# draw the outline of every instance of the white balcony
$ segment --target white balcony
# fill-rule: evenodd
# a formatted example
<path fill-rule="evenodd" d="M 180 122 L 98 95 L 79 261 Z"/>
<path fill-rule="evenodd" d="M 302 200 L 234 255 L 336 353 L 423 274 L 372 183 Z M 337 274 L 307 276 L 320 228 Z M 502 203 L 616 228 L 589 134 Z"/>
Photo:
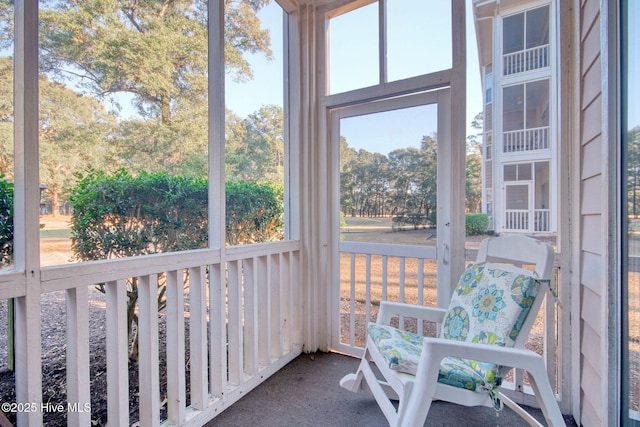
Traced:
<path fill-rule="evenodd" d="M 510 75 L 544 68 L 550 66 L 549 57 L 549 44 L 503 55 L 503 75 Z"/>

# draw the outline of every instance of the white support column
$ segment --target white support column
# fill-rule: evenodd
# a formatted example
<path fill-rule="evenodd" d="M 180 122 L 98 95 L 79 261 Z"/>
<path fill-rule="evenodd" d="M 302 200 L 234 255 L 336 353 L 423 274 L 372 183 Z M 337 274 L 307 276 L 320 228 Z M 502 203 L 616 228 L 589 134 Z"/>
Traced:
<path fill-rule="evenodd" d="M 42 426 L 42 390 L 40 300 L 39 217 L 39 118 L 38 9 L 38 0 L 15 1 L 14 20 L 15 24 L 14 79 L 14 155 L 15 172 L 14 177 L 14 261 L 16 270 L 25 273 L 25 295 L 16 299 L 15 308 L 15 365 L 16 402 L 27 405 L 36 411 L 21 411 L 17 413 L 17 425 Z"/>
<path fill-rule="evenodd" d="M 214 396 L 223 397 L 227 387 L 226 287 L 225 278 L 225 131 L 225 96 L 224 25 L 224 0 L 208 0 L 209 9 L 208 48 L 208 74 L 209 78 L 208 93 L 209 118 L 208 149 L 208 165 L 209 189 L 208 195 L 209 207 L 208 226 L 209 248 L 220 248 L 220 263 L 211 265 L 209 275 L 210 321 L 209 325 L 211 362 L 209 367 L 210 391 Z"/>

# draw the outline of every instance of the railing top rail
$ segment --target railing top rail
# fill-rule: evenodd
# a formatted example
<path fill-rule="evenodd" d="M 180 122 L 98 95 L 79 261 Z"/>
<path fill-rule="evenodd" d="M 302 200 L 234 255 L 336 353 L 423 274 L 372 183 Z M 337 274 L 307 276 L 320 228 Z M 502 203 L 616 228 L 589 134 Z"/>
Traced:
<path fill-rule="evenodd" d="M 215 264 L 221 262 L 221 249 L 199 249 L 186 251 L 156 254 L 133 257 L 93 261 L 47 267 L 43 267 L 41 271 L 42 292 L 50 292 L 122 279 L 205 265 Z M 287 241 L 285 242 L 270 242 L 237 246 L 225 248 L 225 260 L 230 261 L 298 250 L 300 245 L 298 241 Z"/>
<path fill-rule="evenodd" d="M 541 126 L 539 127 L 529 127 L 526 129 L 520 129 L 509 131 L 504 131 L 503 134 L 512 134 L 528 132 L 535 131 L 544 130 L 548 130 L 550 126 Z"/>
<path fill-rule="evenodd" d="M 525 54 L 525 53 L 538 50 L 544 50 L 549 48 L 549 44 L 546 44 L 542 45 L 536 46 L 529 48 L 525 48 L 525 49 L 514 52 L 507 53 L 503 54 L 503 57 L 506 58 Z"/>
<path fill-rule="evenodd" d="M 435 246 L 419 245 L 403 245 L 360 242 L 346 242 L 342 241 L 339 245 L 340 252 L 356 253 L 360 254 L 390 256 L 412 258 L 433 259 L 437 259 L 437 249 Z"/>

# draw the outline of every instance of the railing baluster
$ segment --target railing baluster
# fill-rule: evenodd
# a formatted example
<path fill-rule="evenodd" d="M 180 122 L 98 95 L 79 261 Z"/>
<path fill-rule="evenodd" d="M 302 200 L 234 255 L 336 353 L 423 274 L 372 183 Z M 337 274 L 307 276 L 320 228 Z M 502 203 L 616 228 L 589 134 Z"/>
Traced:
<path fill-rule="evenodd" d="M 229 342 L 228 346 L 229 358 L 229 382 L 236 385 L 240 385 L 242 381 L 242 366 L 243 362 L 242 355 L 242 327 L 241 323 L 242 299 L 242 287 L 239 261 L 232 261 L 227 264 L 228 276 L 228 338 Z"/>
<path fill-rule="evenodd" d="M 70 409 L 67 413 L 67 426 L 85 426 L 91 423 L 90 399 L 89 358 L 89 340 L 88 291 L 86 286 L 66 290 L 67 341 L 67 365 L 66 369 L 67 385 L 67 399 Z"/>
<path fill-rule="evenodd" d="M 424 305 L 424 259 L 420 258 L 418 260 L 417 285 L 418 298 L 417 305 Z M 420 336 L 424 334 L 424 322 L 419 321 L 417 327 L 417 332 Z"/>
<path fill-rule="evenodd" d="M 356 293 L 356 254 L 352 253 L 350 257 L 351 261 L 350 268 L 350 294 L 349 317 L 350 320 L 349 325 L 349 340 L 351 346 L 355 346 L 356 322 L 355 315 Z"/>
<path fill-rule="evenodd" d="M 270 322 L 269 324 L 271 329 L 270 333 L 271 339 L 271 358 L 279 358 L 282 354 L 280 319 L 280 276 L 279 272 L 280 268 L 279 261 L 279 255 L 269 255 L 270 271 L 269 278 L 270 300 Z"/>
<path fill-rule="evenodd" d="M 206 289 L 204 267 L 195 267 L 189 269 L 189 299 L 190 315 L 189 319 L 190 367 L 190 379 L 191 407 L 201 410 L 206 408 L 208 401 L 207 361 L 206 296 Z"/>
<path fill-rule="evenodd" d="M 385 254 L 382 257 L 382 301 L 386 301 L 388 298 L 388 258 Z"/>
<path fill-rule="evenodd" d="M 366 258 L 366 268 L 365 291 L 365 329 L 370 321 L 371 317 L 371 255 L 367 253 Z"/>
<path fill-rule="evenodd" d="M 139 390 L 140 396 L 139 405 L 140 426 L 160 426 L 159 369 L 158 302 L 158 278 L 156 274 L 143 276 L 138 278 L 138 306 L 139 310 L 137 328 L 138 326 L 139 354 Z"/>
<path fill-rule="evenodd" d="M 557 316 L 555 302 L 548 291 L 546 294 L 542 309 L 544 317 L 544 337 L 543 356 L 546 362 L 548 377 L 553 389 L 556 390 L 556 378 L 555 361 L 557 360 L 556 335 Z"/>
<path fill-rule="evenodd" d="M 290 252 L 291 268 L 290 275 L 291 273 L 292 300 L 292 308 L 293 312 L 292 321 L 292 325 L 302 325 L 302 304 L 300 303 L 302 296 L 301 288 L 298 286 L 300 274 L 299 265 L 300 267 L 299 252 Z M 303 341 L 303 331 L 302 327 L 297 326 L 292 328 L 293 332 L 292 334 L 295 344 L 301 344 Z"/>
<path fill-rule="evenodd" d="M 109 424 L 122 426 L 129 425 L 129 397 L 128 362 L 127 309 L 127 285 L 125 279 L 106 283 L 105 288 L 106 310 L 106 342 L 107 364 L 107 415 Z"/>
<path fill-rule="evenodd" d="M 173 270 L 166 273 L 166 307 L 167 311 L 166 324 L 167 344 L 166 348 L 167 368 L 167 417 L 170 422 L 179 425 L 185 421 L 186 395 L 185 364 L 185 333 L 184 310 L 184 292 L 182 281 L 178 279 L 177 271 Z"/>
<path fill-rule="evenodd" d="M 269 313 L 270 309 L 269 298 L 269 279 L 269 267 L 266 256 L 257 258 L 258 276 L 264 280 L 258 287 L 258 300 L 261 307 L 259 311 L 259 324 L 258 328 L 259 344 L 259 361 L 262 366 L 268 366 L 270 363 L 270 346 L 269 323 L 270 318 Z"/>
<path fill-rule="evenodd" d="M 258 364 L 258 304 L 256 285 L 258 282 L 257 271 L 255 267 L 256 263 L 256 258 L 251 258 L 243 262 L 244 292 L 244 337 L 245 369 L 249 375 L 254 375 L 259 371 Z"/>
<path fill-rule="evenodd" d="M 292 307 L 290 284 L 290 261 L 288 253 L 279 253 L 280 263 L 280 285 L 281 295 L 280 300 L 281 338 L 283 354 L 291 350 L 292 346 L 291 335 L 291 305 Z"/>
<path fill-rule="evenodd" d="M 405 257 L 400 257 L 399 260 L 399 302 L 406 303 L 405 296 Z M 404 317 L 400 316 L 399 321 L 400 328 L 404 328 Z"/>
<path fill-rule="evenodd" d="M 210 265 L 209 280 L 210 291 L 209 294 L 210 302 L 209 307 L 210 353 L 211 360 L 210 365 L 210 390 L 213 395 L 217 397 L 223 397 L 226 390 L 227 374 L 227 356 L 226 333 L 226 288 L 224 278 L 224 273 L 223 264 L 219 263 Z"/>

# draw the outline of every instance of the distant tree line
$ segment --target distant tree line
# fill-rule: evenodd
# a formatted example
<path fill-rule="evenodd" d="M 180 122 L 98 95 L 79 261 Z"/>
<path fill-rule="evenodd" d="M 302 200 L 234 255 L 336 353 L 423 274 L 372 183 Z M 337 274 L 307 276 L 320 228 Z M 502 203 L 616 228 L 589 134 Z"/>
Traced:
<path fill-rule="evenodd" d="M 418 225 L 435 224 L 437 193 L 437 134 L 423 136 L 418 148 L 412 147 L 396 149 L 386 155 L 351 148 L 345 138 L 340 139 L 341 175 L 340 197 L 342 215 L 349 216 L 379 217 L 384 216 L 398 217 L 398 224 Z M 480 134 L 468 136 L 466 162 L 466 211 L 474 213 L 480 211 L 482 195 L 482 162 L 480 152 Z M 471 127 L 482 130 L 482 115 L 478 113 Z"/>

